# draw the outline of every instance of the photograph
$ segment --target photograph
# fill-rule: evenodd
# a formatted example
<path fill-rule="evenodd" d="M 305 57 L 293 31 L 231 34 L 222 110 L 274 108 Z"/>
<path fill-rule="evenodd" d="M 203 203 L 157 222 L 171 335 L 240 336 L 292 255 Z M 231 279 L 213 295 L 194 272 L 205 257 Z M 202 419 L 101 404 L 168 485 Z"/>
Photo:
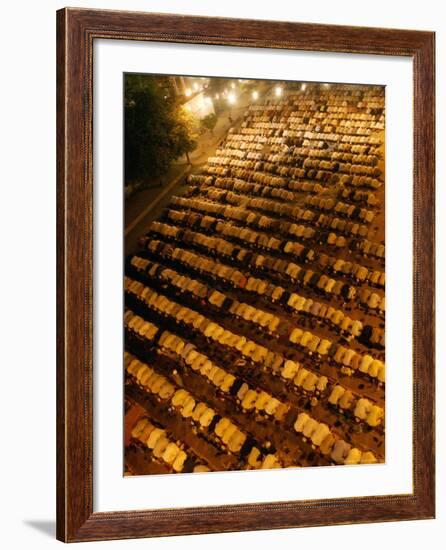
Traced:
<path fill-rule="evenodd" d="M 123 476 L 131 476 L 329 466 L 385 464 L 385 86 L 371 84 L 261 80 L 200 76 L 123 73 L 123 185 L 124 207 L 123 261 L 123 359 L 124 407 Z"/>
<path fill-rule="evenodd" d="M 325 526 L 317 535 L 332 544 L 332 526 L 425 520 L 435 518 L 435 322 L 435 21 L 410 19 L 403 29 L 400 9 L 393 27 L 366 20 L 343 24 L 335 7 L 319 23 L 311 17 L 257 18 L 138 11 L 62 8 L 57 12 L 56 315 L 57 540 L 72 542 L 259 531 L 307 528 L 311 539 L 314 527 Z"/>

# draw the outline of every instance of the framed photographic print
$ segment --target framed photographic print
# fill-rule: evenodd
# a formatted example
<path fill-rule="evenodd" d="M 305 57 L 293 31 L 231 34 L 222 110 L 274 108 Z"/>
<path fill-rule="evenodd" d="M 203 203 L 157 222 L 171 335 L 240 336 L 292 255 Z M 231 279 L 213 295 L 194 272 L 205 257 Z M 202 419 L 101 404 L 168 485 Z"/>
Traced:
<path fill-rule="evenodd" d="M 432 518 L 434 509 L 434 33 L 427 32 L 65 8 L 57 13 L 58 279 L 57 537 L 65 542 Z"/>

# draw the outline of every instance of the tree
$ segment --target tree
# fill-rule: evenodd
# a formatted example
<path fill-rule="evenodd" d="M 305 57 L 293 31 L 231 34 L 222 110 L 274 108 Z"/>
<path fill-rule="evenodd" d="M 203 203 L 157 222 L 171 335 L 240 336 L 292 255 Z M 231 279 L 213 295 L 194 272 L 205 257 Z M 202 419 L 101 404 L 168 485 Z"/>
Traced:
<path fill-rule="evenodd" d="M 201 118 L 201 123 L 202 127 L 208 130 L 213 134 L 213 131 L 217 122 L 217 117 L 215 113 L 210 113 L 207 115 L 202 119 Z"/>
<path fill-rule="evenodd" d="M 207 94 L 213 98 L 214 107 L 217 113 L 220 113 L 227 105 L 224 97 L 226 92 L 227 92 L 231 89 L 231 85 L 234 81 L 233 79 L 221 78 L 211 78 L 207 90 Z"/>
<path fill-rule="evenodd" d="M 191 164 L 189 153 L 196 149 L 199 130 L 199 126 L 198 121 L 187 108 L 179 108 L 177 114 L 181 129 L 181 132 L 186 131 L 189 141 L 185 145 L 184 152 L 181 154 L 185 154 L 187 159 L 188 163 Z"/>
<path fill-rule="evenodd" d="M 168 171 L 172 161 L 194 150 L 197 145 L 193 133 L 193 122 L 180 103 L 172 96 L 166 93 L 166 78 L 147 75 L 130 74 L 125 76 L 124 120 L 125 132 L 125 181 L 139 181 L 158 177 Z"/>

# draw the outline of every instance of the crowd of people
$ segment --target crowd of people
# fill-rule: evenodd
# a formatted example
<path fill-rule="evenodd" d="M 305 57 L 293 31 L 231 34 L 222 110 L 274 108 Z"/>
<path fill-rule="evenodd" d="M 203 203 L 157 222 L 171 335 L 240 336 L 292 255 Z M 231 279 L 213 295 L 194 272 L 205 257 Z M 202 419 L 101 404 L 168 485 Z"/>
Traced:
<path fill-rule="evenodd" d="M 126 409 L 140 411 L 129 418 L 125 463 L 127 474 L 171 473 L 377 463 L 385 461 L 385 326 L 384 163 L 384 90 L 376 86 L 311 84 L 302 89 L 295 86 L 278 98 L 272 94 L 250 105 L 240 123 L 232 127 L 200 172 L 189 176 L 182 196 L 173 196 L 159 219 L 153 221 L 148 232 L 140 238 L 140 250 L 126 259 L 125 292 L 125 350 Z"/>

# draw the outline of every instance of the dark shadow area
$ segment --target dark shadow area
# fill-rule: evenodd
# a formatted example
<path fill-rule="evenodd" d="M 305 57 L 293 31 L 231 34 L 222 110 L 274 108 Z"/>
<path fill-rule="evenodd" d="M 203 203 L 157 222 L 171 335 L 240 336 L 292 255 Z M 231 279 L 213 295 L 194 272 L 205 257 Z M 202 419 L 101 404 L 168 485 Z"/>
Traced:
<path fill-rule="evenodd" d="M 56 524 L 55 520 L 24 520 L 24 524 L 33 528 L 42 533 L 51 537 L 51 538 L 55 538 L 56 534 Z"/>

